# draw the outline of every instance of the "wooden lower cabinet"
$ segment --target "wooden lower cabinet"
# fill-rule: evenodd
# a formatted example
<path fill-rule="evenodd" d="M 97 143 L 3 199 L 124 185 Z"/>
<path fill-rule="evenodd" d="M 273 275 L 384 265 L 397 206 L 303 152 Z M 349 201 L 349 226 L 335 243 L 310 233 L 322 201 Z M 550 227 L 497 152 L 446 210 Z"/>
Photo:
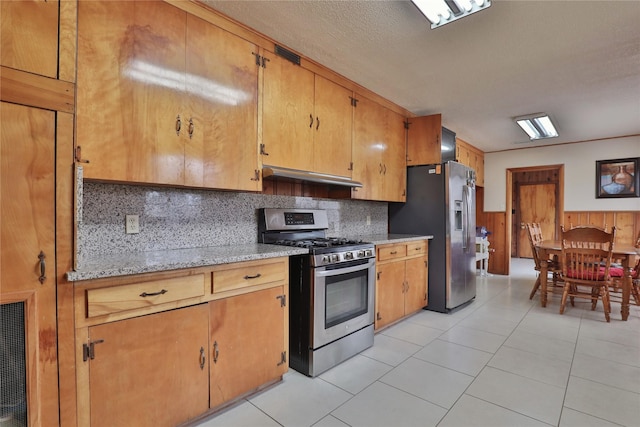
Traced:
<path fill-rule="evenodd" d="M 256 389 L 263 385 L 279 379 L 286 371 L 288 366 L 285 343 L 285 328 L 288 310 L 284 303 L 284 285 L 210 302 L 210 327 L 211 331 L 210 344 L 211 377 L 210 384 L 210 407 L 214 408 Z"/>
<path fill-rule="evenodd" d="M 208 320 L 209 310 L 207 304 L 193 306 L 115 322 L 89 327 L 89 344 L 87 348 L 89 363 L 90 413 L 91 426 L 175 426 L 206 412 L 208 408 L 209 364 L 207 355 L 208 341 Z"/>
<path fill-rule="evenodd" d="M 404 317 L 421 309 L 427 305 L 428 269 L 428 242 L 424 240 L 404 243 L 390 244 L 377 246 L 376 283 L 376 309 L 375 330 L 379 329 L 396 322 Z"/>

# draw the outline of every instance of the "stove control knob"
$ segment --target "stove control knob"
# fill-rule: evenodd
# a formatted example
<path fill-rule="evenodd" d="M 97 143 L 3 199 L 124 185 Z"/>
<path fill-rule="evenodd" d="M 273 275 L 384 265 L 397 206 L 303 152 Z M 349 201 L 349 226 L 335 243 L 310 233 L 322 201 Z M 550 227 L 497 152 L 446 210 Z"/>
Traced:
<path fill-rule="evenodd" d="M 365 256 L 365 252 L 364 250 L 360 250 L 357 252 L 357 256 L 360 258 L 361 258 Z"/>
<path fill-rule="evenodd" d="M 339 254 L 332 254 L 331 257 L 331 261 L 334 262 L 338 262 L 340 259 Z"/>
<path fill-rule="evenodd" d="M 350 260 L 354 259 L 354 254 L 351 252 L 346 252 L 344 256 L 344 257 L 346 260 Z"/>
<path fill-rule="evenodd" d="M 365 251 L 365 256 L 370 257 L 374 256 L 373 255 L 373 254 L 372 250 L 368 249 L 366 250 Z"/>
<path fill-rule="evenodd" d="M 330 262 L 330 257 L 328 255 L 324 255 L 323 257 L 322 255 L 322 261 L 323 265 L 325 263 L 330 263 L 331 261 Z"/>

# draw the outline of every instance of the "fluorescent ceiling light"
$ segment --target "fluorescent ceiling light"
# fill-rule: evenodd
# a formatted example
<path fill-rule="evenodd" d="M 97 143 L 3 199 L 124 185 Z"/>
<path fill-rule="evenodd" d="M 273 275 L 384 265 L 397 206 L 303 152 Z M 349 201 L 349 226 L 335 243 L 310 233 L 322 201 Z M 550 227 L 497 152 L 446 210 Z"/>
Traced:
<path fill-rule="evenodd" d="M 557 131 L 549 116 L 544 113 L 539 113 L 530 115 L 518 117 L 514 119 L 519 126 L 525 131 L 531 140 L 558 137 Z"/>
<path fill-rule="evenodd" d="M 491 6 L 491 0 L 411 0 L 416 6 L 431 23 L 431 30 Z"/>

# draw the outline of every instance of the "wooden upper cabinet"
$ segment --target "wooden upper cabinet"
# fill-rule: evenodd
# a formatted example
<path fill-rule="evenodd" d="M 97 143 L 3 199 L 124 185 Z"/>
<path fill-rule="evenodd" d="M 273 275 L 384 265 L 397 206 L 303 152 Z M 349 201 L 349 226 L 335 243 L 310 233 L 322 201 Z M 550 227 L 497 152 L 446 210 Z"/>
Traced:
<path fill-rule="evenodd" d="M 456 159 L 458 162 L 470 167 L 476 171 L 476 185 L 480 186 L 484 186 L 484 153 L 467 142 L 459 138 L 456 138 Z"/>
<path fill-rule="evenodd" d="M 253 52 L 257 51 L 255 44 L 246 41 L 199 18 L 187 15 L 186 69 L 187 110 L 194 123 L 193 136 L 185 146 L 185 184 L 213 188 L 258 191 L 260 183 L 257 175 L 258 167 L 257 139 L 258 69 Z"/>
<path fill-rule="evenodd" d="M 262 129 L 262 163 L 266 165 L 311 171 L 314 165 L 313 160 L 313 135 L 315 123 L 314 110 L 314 74 L 307 70 L 281 57 L 269 52 L 265 52 L 266 63 L 263 75 L 263 95 L 262 104 L 263 108 Z"/>
<path fill-rule="evenodd" d="M 58 60 L 58 0 L 39 1 L 0 1 L 0 12 L 1 22 L 0 41 L 1 45 L 0 50 L 1 65 L 53 78 L 57 78 Z"/>
<path fill-rule="evenodd" d="M 352 134 L 353 116 L 353 107 L 351 101 L 353 96 L 353 92 L 321 76 L 315 75 L 315 115 L 316 122 L 314 126 L 314 172 L 323 173 L 340 176 L 351 177 Z"/>
<path fill-rule="evenodd" d="M 160 1 L 130 2 L 92 1 L 78 3 L 77 143 L 82 160 L 89 160 L 84 165 L 85 178 L 147 183 L 180 185 L 257 191 L 257 91 L 258 73 L 253 54 L 255 46 L 175 7 Z"/>
<path fill-rule="evenodd" d="M 406 197 L 406 148 L 404 118 L 400 115 L 360 95 L 354 113 L 353 170 L 352 178 L 362 183 L 363 187 L 352 190 L 352 197 L 356 199 L 388 201 L 404 201 Z"/>
<path fill-rule="evenodd" d="M 441 163 L 442 160 L 441 151 L 442 127 L 441 114 L 417 117 L 409 119 L 409 125 L 407 143 L 407 166 L 434 164 Z"/>
<path fill-rule="evenodd" d="M 274 54 L 267 53 L 264 73 L 262 141 L 264 145 L 262 159 L 263 164 L 341 176 L 351 177 L 351 149 L 353 108 L 351 104 L 352 91 Z"/>
<path fill-rule="evenodd" d="M 184 184 L 184 140 L 188 138 L 187 131 L 189 116 L 184 113 L 182 103 L 185 90 L 185 59 L 186 13 L 162 2 L 88 1 L 78 3 L 78 55 L 76 123 L 77 131 L 76 143 L 81 149 L 81 157 L 89 162 L 83 165 L 85 178 L 164 184 Z M 180 132 L 176 131 L 180 122 Z"/>

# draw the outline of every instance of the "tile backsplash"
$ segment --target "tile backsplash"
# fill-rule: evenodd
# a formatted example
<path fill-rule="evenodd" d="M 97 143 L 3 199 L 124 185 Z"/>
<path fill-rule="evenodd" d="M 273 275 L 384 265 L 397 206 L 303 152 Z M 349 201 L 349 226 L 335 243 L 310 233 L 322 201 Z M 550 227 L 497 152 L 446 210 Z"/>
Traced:
<path fill-rule="evenodd" d="M 320 199 L 305 197 L 262 195 L 254 193 L 231 192 L 84 182 L 80 186 L 78 205 L 77 263 L 80 267 L 83 260 L 106 254 L 136 252 L 253 243 L 257 242 L 257 210 L 262 207 L 281 208 L 307 208 L 327 210 L 329 222 L 328 236 L 350 236 L 387 233 L 388 212 L 387 203 L 348 200 Z M 139 215 L 140 234 L 125 234 L 125 215 Z M 366 225 L 369 216 L 371 225 Z"/>

